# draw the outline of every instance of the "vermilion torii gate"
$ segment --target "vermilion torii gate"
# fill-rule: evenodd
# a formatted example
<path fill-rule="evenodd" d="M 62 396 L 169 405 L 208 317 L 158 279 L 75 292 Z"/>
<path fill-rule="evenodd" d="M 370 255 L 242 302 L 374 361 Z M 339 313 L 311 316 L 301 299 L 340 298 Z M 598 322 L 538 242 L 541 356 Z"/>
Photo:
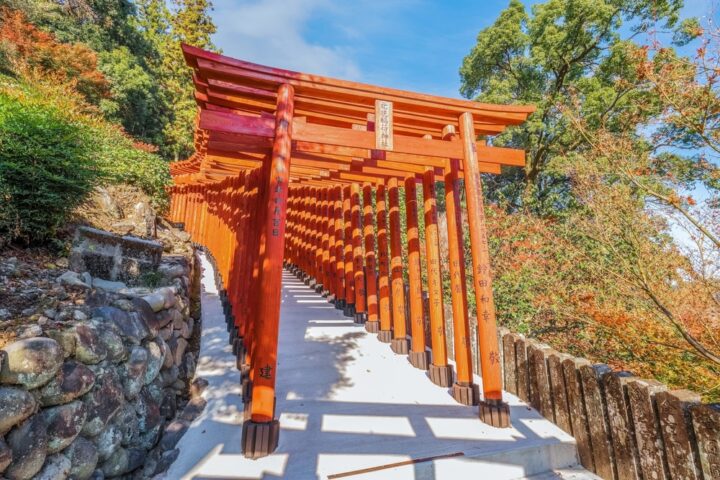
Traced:
<path fill-rule="evenodd" d="M 497 134 L 526 120 L 533 107 L 492 105 L 414 93 L 256 65 L 184 45 L 184 55 L 193 72 L 195 96 L 200 109 L 196 127 L 195 153 L 187 160 L 173 163 L 170 218 L 185 225 L 195 241 L 212 254 L 222 283 L 229 330 L 241 373 L 246 416 L 243 428 L 243 454 L 253 458 L 269 454 L 277 447 L 279 428 L 275 407 L 277 352 L 283 266 L 291 270 L 377 337 L 399 355 L 406 355 L 416 368 L 428 370 L 431 382 L 450 389 L 455 400 L 466 405 L 479 405 L 479 419 L 496 427 L 509 427 L 509 409 L 502 399 L 502 383 L 480 173 L 499 173 L 501 166 L 523 166 L 524 151 L 486 146 L 477 136 Z M 472 275 L 478 314 L 478 337 L 482 383 L 482 399 L 473 384 L 460 195 L 464 187 L 472 258 Z M 448 246 L 445 252 L 440 249 L 436 201 L 436 183 L 444 183 Z M 455 370 L 448 362 L 445 321 L 452 321 Z M 404 264 L 399 190 L 405 191 L 406 259 Z M 441 267 L 447 264 L 450 286 L 446 293 L 443 288 Z M 444 318 L 444 302 L 452 303 L 452 319 Z M 424 236 L 420 236 L 418 214 L 423 211 Z M 422 205 L 418 203 L 417 189 L 422 189 Z"/>

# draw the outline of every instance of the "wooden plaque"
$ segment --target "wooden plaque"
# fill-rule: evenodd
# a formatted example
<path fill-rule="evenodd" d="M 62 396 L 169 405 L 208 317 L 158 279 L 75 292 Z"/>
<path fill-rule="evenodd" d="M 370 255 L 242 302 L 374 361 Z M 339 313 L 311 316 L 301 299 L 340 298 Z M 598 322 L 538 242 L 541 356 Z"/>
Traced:
<path fill-rule="evenodd" d="M 393 151 L 393 103 L 389 101 L 377 100 L 375 102 L 375 122 L 376 144 L 376 149 L 389 151 Z"/>

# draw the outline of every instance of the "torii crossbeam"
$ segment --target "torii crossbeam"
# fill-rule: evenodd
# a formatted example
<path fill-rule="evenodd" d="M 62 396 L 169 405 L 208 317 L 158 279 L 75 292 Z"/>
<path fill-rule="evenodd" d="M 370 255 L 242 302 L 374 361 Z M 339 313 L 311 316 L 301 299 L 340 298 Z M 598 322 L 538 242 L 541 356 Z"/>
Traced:
<path fill-rule="evenodd" d="M 407 355 L 414 367 L 428 371 L 431 382 L 448 389 L 459 403 L 479 406 L 479 419 L 496 427 L 509 427 L 509 409 L 502 399 L 502 381 L 480 173 L 499 173 L 502 167 L 524 166 L 524 151 L 488 146 L 477 137 L 499 134 L 508 126 L 522 124 L 533 111 L 533 107 L 493 105 L 408 92 L 262 66 L 183 45 L 184 57 L 192 70 L 199 112 L 195 138 L 195 152 L 188 160 L 172 163 L 171 220 L 183 223 L 195 242 L 204 246 L 214 259 L 219 272 L 230 337 L 241 372 L 245 410 L 242 441 L 244 455 L 254 458 L 270 454 L 277 447 L 279 432 L 275 401 L 282 267 L 288 268 L 390 347 L 397 355 Z M 482 397 L 473 383 L 460 194 L 463 188 L 469 234 L 473 284 L 477 308 Z M 436 184 L 444 184 L 448 246 L 441 250 L 438 231 Z M 455 369 L 447 360 L 446 320 L 452 322 Z M 403 247 L 400 197 L 404 191 L 407 244 Z M 442 264 L 447 266 L 450 288 L 443 288 Z M 451 302 L 451 319 L 446 319 L 444 305 Z"/>

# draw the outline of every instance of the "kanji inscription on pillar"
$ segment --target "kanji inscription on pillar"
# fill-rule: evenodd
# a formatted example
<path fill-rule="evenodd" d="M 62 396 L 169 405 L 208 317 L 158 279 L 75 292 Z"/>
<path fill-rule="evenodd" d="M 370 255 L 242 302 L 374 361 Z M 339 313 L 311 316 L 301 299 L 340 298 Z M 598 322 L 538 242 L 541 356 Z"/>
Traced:
<path fill-rule="evenodd" d="M 274 206 L 272 215 L 272 236 L 277 237 L 280 233 L 280 225 L 282 221 L 282 211 L 281 207 L 282 201 L 281 193 L 283 192 L 283 181 L 282 177 L 278 176 L 274 188 L 274 194 L 273 198 Z"/>
<path fill-rule="evenodd" d="M 267 379 L 271 379 L 272 377 L 272 372 L 273 368 L 269 365 L 265 365 L 265 366 L 260 368 L 260 377 Z"/>
<path fill-rule="evenodd" d="M 392 102 L 380 100 L 376 100 L 375 105 L 375 117 L 376 149 L 391 151 L 393 150 L 393 106 Z"/>

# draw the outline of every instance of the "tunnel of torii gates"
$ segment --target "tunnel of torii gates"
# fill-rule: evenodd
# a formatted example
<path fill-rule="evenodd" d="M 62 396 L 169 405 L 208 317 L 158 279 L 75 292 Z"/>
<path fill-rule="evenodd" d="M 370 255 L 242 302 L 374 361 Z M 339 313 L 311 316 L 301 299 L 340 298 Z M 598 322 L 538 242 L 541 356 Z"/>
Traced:
<path fill-rule="evenodd" d="M 195 135 L 195 152 L 188 160 L 171 163 L 172 178 L 170 220 L 183 224 L 195 243 L 203 246 L 216 263 L 230 336 L 241 374 L 245 411 L 242 436 L 243 455 L 254 459 L 269 454 L 278 446 L 279 430 L 275 402 L 282 270 L 287 268 L 389 346 L 396 355 L 406 355 L 413 366 L 429 372 L 429 380 L 449 390 L 458 403 L 479 406 L 479 420 L 496 427 L 509 427 L 509 407 L 503 402 L 500 359 L 480 173 L 500 173 L 501 166 L 524 166 L 524 151 L 488 146 L 477 138 L 498 134 L 508 126 L 522 124 L 534 108 L 526 106 L 493 105 L 397 90 L 257 65 L 184 45 L 184 56 L 193 73 L 196 100 L 199 106 Z M 478 314 L 478 339 L 482 396 L 473 381 L 466 275 L 471 273 Z M 436 203 L 436 183 L 444 183 L 448 248 L 440 250 Z M 471 252 L 463 252 L 461 188 L 465 194 Z M 402 254 L 400 188 L 405 190 L 406 262 Z M 445 321 L 452 321 L 455 369 L 448 361 Z M 447 265 L 450 281 L 449 296 L 443 292 L 441 267 Z M 451 302 L 452 319 L 445 319 L 444 302 Z M 419 231 L 419 212 L 424 215 L 424 243 Z M 465 271 L 467 253 L 472 257 L 471 272 Z M 422 206 L 418 201 L 417 191 L 422 190 Z"/>

